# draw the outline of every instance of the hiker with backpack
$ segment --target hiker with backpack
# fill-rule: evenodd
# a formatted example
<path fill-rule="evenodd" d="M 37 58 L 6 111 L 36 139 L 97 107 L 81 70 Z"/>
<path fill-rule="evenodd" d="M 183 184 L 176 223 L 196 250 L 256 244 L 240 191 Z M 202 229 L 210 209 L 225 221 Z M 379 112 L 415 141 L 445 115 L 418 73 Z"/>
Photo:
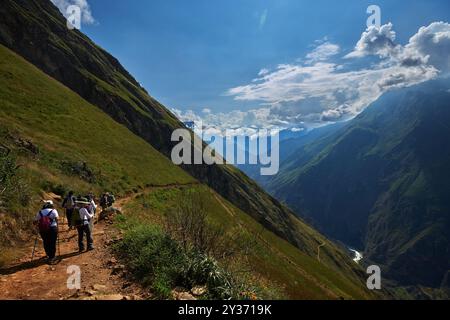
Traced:
<path fill-rule="evenodd" d="M 100 199 L 100 206 L 102 207 L 102 211 L 104 211 L 109 207 L 108 203 L 109 193 L 106 193 L 102 195 Z"/>
<path fill-rule="evenodd" d="M 34 222 L 37 227 L 43 241 L 44 247 L 49 263 L 52 264 L 55 262 L 56 250 L 58 235 L 58 218 L 59 216 L 57 211 L 54 207 L 53 201 L 49 200 L 48 201 L 44 201 L 44 205 L 40 211 L 37 214 Z"/>
<path fill-rule="evenodd" d="M 62 207 L 65 208 L 66 218 L 67 216 L 68 225 L 69 229 L 72 229 L 73 227 L 72 222 L 73 212 L 74 212 L 76 197 L 75 199 L 74 192 L 72 191 L 70 191 L 66 198 L 65 198 L 63 202 Z"/>
<path fill-rule="evenodd" d="M 93 220 L 94 214 L 89 211 L 90 203 L 87 198 L 78 198 L 76 202 L 75 212 L 76 226 L 78 233 L 78 239 L 79 251 L 80 253 L 84 251 L 84 235 L 86 235 L 87 243 L 87 250 L 90 251 L 94 249 L 93 242 L 91 226 L 91 221 Z"/>

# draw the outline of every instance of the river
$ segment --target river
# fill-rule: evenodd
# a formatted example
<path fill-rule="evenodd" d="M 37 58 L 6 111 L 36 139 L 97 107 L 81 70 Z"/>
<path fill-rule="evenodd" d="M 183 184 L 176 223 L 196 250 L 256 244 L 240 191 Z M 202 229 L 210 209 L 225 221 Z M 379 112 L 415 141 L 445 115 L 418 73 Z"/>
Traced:
<path fill-rule="evenodd" d="M 359 263 L 363 258 L 363 257 L 362 253 L 354 249 L 350 248 L 348 249 L 355 254 L 354 255 L 353 261 L 357 263 Z"/>

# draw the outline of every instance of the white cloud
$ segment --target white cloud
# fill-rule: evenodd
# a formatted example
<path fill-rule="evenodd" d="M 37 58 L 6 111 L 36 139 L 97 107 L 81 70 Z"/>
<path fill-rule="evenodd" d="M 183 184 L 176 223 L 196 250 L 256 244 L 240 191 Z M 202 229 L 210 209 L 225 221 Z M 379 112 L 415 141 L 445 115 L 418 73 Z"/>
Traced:
<path fill-rule="evenodd" d="M 352 118 L 390 89 L 411 86 L 434 78 L 450 70 L 450 24 L 438 22 L 422 28 L 412 37 L 407 45 L 403 46 L 395 43 L 395 35 L 392 24 L 386 24 L 380 28 L 370 27 L 363 34 L 352 52 L 345 56 L 345 65 L 334 62 L 330 59 L 339 53 L 339 46 L 331 44 L 328 40 L 323 41 L 302 60 L 295 63 L 279 65 L 274 71 L 262 73 L 249 84 L 232 88 L 226 93 L 238 101 L 252 101 L 265 104 L 270 111 L 270 116 L 280 121 L 285 121 L 292 125 L 299 123 L 316 124 L 326 122 L 332 122 Z M 367 56 L 378 57 L 378 61 L 364 68 L 353 65 L 353 59 Z"/>
<path fill-rule="evenodd" d="M 426 27 L 421 27 L 418 32 L 409 41 L 404 50 L 403 56 L 412 59 L 421 59 L 423 64 L 425 62 L 435 67 L 443 73 L 447 73 L 450 72 L 450 24 L 442 22 L 435 22 Z"/>
<path fill-rule="evenodd" d="M 398 47 L 395 43 L 396 33 L 392 30 L 393 26 L 391 22 L 378 28 L 374 26 L 370 26 L 365 32 L 363 32 L 360 39 L 356 45 L 354 51 L 347 55 L 346 58 L 364 57 L 370 55 L 379 55 L 385 57 L 391 54 Z"/>
<path fill-rule="evenodd" d="M 269 73 L 271 71 L 265 68 L 263 68 L 263 70 L 262 68 L 258 74 L 258 76 L 263 76 Z"/>
<path fill-rule="evenodd" d="M 54 5 L 58 7 L 62 14 L 66 17 L 67 15 L 67 8 L 71 5 L 76 5 L 80 8 L 82 16 L 82 22 L 86 24 L 95 24 L 96 22 L 92 14 L 89 4 L 87 0 L 51 0 L 51 1 Z"/>
<path fill-rule="evenodd" d="M 326 41 L 315 48 L 313 51 L 306 55 L 307 63 L 311 64 L 317 62 L 326 60 L 333 56 L 337 55 L 340 51 L 340 47 L 337 45 Z"/>

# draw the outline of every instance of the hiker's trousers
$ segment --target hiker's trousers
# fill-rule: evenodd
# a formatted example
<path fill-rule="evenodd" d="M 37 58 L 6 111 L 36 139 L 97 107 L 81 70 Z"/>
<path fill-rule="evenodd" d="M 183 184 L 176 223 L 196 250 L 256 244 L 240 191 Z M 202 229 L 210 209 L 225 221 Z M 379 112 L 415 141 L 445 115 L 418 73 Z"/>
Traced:
<path fill-rule="evenodd" d="M 69 228 L 70 227 L 72 227 L 72 218 L 74 210 L 73 208 L 71 209 L 66 209 L 66 215 Z"/>
<path fill-rule="evenodd" d="M 57 237 L 58 231 L 57 227 L 52 227 L 46 232 L 41 232 L 40 234 L 42 238 L 46 255 L 51 259 L 55 258 L 56 254 Z"/>
<path fill-rule="evenodd" d="M 87 243 L 87 247 L 88 249 L 93 248 L 93 240 L 91 232 L 91 229 L 89 224 L 86 225 L 78 226 L 77 225 L 78 237 L 78 241 L 79 249 L 80 251 L 84 250 L 84 235 L 86 234 Z"/>

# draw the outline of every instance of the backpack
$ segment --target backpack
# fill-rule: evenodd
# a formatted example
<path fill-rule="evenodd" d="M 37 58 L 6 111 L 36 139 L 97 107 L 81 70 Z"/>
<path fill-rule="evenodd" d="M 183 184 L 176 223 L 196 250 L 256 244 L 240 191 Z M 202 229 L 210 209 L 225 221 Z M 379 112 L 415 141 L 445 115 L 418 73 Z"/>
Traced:
<path fill-rule="evenodd" d="M 84 225 L 83 224 L 83 222 L 80 216 L 80 209 L 79 207 L 75 207 L 73 212 L 72 219 L 72 225 L 76 227 Z"/>
<path fill-rule="evenodd" d="M 112 205 L 113 204 L 115 203 L 115 196 L 111 194 L 108 198 L 108 204 Z"/>
<path fill-rule="evenodd" d="M 73 209 L 75 205 L 75 200 L 73 196 L 67 196 L 64 201 L 63 207 L 67 209 Z"/>
<path fill-rule="evenodd" d="M 107 196 L 105 195 L 104 195 L 101 197 L 100 204 L 102 207 L 106 207 L 108 202 Z"/>
<path fill-rule="evenodd" d="M 52 209 L 45 217 L 41 210 L 41 212 L 39 212 L 40 217 L 38 227 L 39 227 L 39 231 L 44 233 L 49 231 L 53 222 L 53 219 L 49 217 L 53 211 Z"/>

